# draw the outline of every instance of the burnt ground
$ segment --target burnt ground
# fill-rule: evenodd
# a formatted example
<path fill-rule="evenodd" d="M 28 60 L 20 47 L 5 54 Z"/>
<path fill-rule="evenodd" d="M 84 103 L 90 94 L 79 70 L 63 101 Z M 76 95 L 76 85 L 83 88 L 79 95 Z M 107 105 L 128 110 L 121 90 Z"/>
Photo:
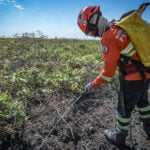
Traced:
<path fill-rule="evenodd" d="M 114 129 L 115 123 L 115 110 L 117 95 L 116 97 L 115 91 L 113 91 L 107 86 L 102 86 L 98 91 L 83 98 L 81 103 L 75 106 L 58 124 L 54 129 L 52 133 L 50 132 L 56 122 L 61 118 L 63 113 L 69 108 L 73 100 L 79 97 L 79 94 L 73 94 L 72 92 L 66 91 L 54 92 L 53 95 L 42 96 L 39 94 L 36 95 L 36 98 L 30 97 L 32 99 L 32 103 L 29 103 L 27 108 L 28 116 L 28 120 L 22 132 L 22 136 L 14 141 L 8 141 L 4 143 L 0 143 L 2 149 L 17 150 L 80 150 L 117 150 L 118 148 L 109 143 L 104 137 L 103 132 L 106 129 Z M 138 113 L 136 108 L 132 115 L 133 119 L 127 140 L 127 144 L 133 149 L 138 150 L 150 150 L 150 141 L 146 139 L 146 136 L 142 129 L 139 119 Z"/>

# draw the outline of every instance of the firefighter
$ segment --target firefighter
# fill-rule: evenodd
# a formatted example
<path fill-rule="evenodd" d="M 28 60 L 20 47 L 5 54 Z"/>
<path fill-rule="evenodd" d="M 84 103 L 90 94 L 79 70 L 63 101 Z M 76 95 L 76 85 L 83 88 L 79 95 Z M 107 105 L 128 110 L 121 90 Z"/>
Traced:
<path fill-rule="evenodd" d="M 139 113 L 140 118 L 143 125 L 143 128 L 148 138 L 150 139 L 150 103 L 148 99 L 148 91 L 150 79 L 150 73 L 146 72 L 141 63 L 140 59 L 134 46 L 132 42 L 126 32 L 118 26 L 109 21 L 103 16 L 99 6 L 87 6 L 80 11 L 78 18 L 77 23 L 80 29 L 87 35 L 101 38 L 102 50 L 104 64 L 100 73 L 93 81 L 89 83 L 85 86 L 85 91 L 89 92 L 99 87 L 103 84 L 110 81 L 113 77 L 115 73 L 116 69 L 119 69 L 120 75 L 119 79 L 120 79 L 120 87 L 118 95 L 117 105 L 116 112 L 116 123 L 114 131 L 106 130 L 104 132 L 106 139 L 110 142 L 118 146 L 126 146 L 125 141 L 128 134 L 129 127 L 131 120 L 131 113 L 136 106 L 137 106 Z"/>

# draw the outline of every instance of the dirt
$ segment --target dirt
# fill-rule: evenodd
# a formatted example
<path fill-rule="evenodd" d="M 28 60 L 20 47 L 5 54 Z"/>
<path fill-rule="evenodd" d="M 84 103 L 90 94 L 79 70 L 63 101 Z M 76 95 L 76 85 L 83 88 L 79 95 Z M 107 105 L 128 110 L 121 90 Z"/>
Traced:
<path fill-rule="evenodd" d="M 114 91 L 107 86 L 103 86 L 94 93 L 84 97 L 80 103 L 75 105 L 75 107 L 71 107 L 71 111 L 65 116 L 63 118 L 55 127 L 52 133 L 49 133 L 55 124 L 61 117 L 61 115 L 68 111 L 72 102 L 77 99 L 81 95 L 66 91 L 54 92 L 53 95 L 41 96 L 43 95 L 37 94 L 35 99 L 35 97 L 29 97 L 32 99 L 32 103 L 28 103 L 27 111 L 29 116 L 27 123 L 22 131 L 22 135 L 19 139 L 14 142 L 9 143 L 5 143 L 5 145 L 9 144 L 4 149 L 4 142 L 1 146 L 3 149 L 16 150 L 53 150 L 118 150 L 118 148 L 107 141 L 104 136 L 103 132 L 105 129 L 109 129 L 113 130 L 115 126 L 115 113 L 116 101 L 117 97 Z M 150 141 L 146 139 L 146 136 L 140 124 L 137 110 L 135 110 L 132 115 L 133 119 L 131 125 L 130 131 L 129 132 L 126 143 L 130 146 L 131 149 L 140 150 L 150 150 Z"/>

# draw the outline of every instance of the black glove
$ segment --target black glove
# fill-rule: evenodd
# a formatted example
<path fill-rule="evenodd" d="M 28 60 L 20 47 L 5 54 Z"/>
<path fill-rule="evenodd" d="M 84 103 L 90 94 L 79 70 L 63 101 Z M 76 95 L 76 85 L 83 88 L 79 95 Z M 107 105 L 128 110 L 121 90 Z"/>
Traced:
<path fill-rule="evenodd" d="M 92 82 L 89 82 L 85 87 L 85 93 L 87 94 L 92 93 L 95 89 L 92 84 Z"/>

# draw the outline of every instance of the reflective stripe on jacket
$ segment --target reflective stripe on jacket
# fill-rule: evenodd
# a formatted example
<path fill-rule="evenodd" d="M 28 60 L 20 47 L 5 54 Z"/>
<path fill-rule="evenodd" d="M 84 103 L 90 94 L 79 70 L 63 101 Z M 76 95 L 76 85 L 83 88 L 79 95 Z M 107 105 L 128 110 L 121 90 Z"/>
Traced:
<path fill-rule="evenodd" d="M 102 46 L 103 58 L 104 64 L 99 76 L 97 77 L 96 78 L 92 83 L 94 87 L 98 87 L 102 84 L 106 82 L 109 82 L 113 77 L 118 66 L 118 63 L 120 59 L 120 54 L 122 54 L 130 57 L 136 60 L 140 61 L 140 59 L 137 53 L 135 48 L 127 34 L 119 27 L 117 26 L 112 26 L 110 29 L 105 32 L 102 38 L 101 42 Z M 131 73 L 130 73 L 125 76 L 125 80 L 141 80 L 142 78 L 139 72 L 136 67 L 132 64 L 127 64 L 126 68 L 127 70 L 127 71 L 132 69 Z M 147 77 L 150 78 L 150 74 L 147 73 Z"/>

